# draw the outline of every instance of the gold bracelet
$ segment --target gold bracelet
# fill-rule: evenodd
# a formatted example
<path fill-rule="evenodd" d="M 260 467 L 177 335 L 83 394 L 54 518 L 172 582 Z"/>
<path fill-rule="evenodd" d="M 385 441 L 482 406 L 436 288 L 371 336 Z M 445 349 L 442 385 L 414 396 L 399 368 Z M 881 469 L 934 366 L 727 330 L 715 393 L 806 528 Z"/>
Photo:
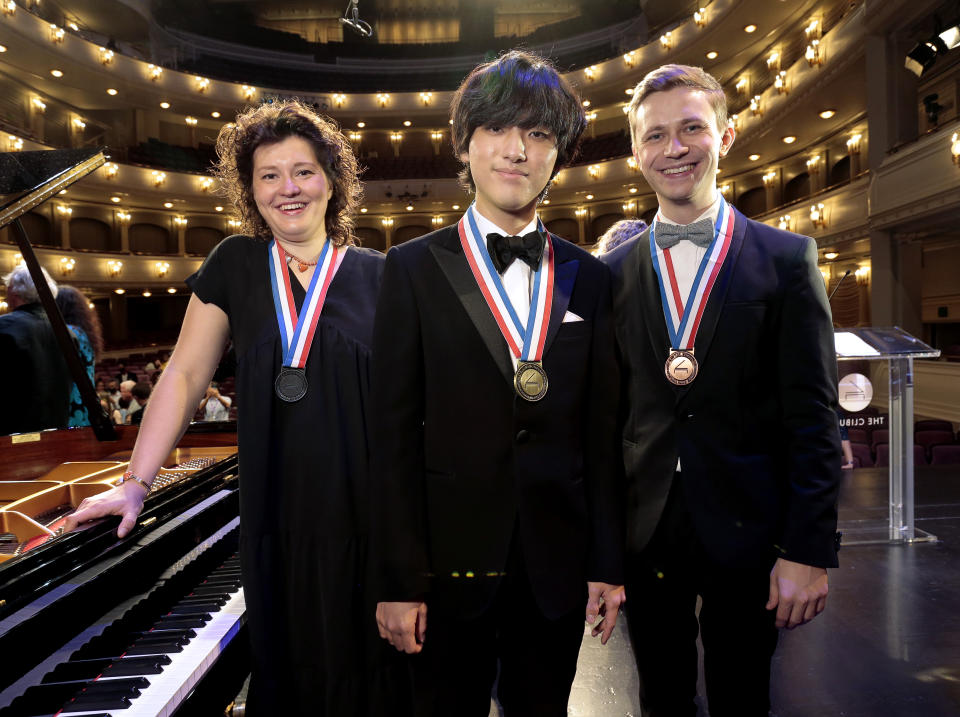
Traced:
<path fill-rule="evenodd" d="M 116 485 L 119 486 L 129 480 L 133 480 L 144 488 L 148 494 L 151 490 L 151 485 L 147 483 L 142 479 L 134 474 L 132 470 L 127 470 L 117 482 Z"/>

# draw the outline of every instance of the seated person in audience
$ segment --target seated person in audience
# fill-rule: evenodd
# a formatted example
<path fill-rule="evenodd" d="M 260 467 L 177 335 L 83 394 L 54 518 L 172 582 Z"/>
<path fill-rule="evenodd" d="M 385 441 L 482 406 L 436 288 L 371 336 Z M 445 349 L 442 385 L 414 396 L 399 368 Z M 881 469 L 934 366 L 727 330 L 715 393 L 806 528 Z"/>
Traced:
<path fill-rule="evenodd" d="M 132 392 L 137 382 L 130 380 L 120 382 L 120 399 L 127 401 L 127 413 L 132 413 L 138 410 L 140 406 Z"/>
<path fill-rule="evenodd" d="M 140 425 L 153 387 L 149 383 L 143 382 L 137 382 L 131 390 L 134 401 L 139 405 L 139 408 L 128 413 L 126 419 L 126 424 L 136 425 Z"/>
<path fill-rule="evenodd" d="M 592 252 L 594 256 L 601 256 L 605 254 L 629 239 L 640 234 L 646 230 L 648 226 L 646 222 L 640 219 L 634 220 L 621 220 L 612 225 L 599 239 Z"/>
<path fill-rule="evenodd" d="M 72 379 L 28 269 L 25 265 L 20 265 L 4 277 L 9 312 L 0 317 L 0 375 L 6 377 L 5 397 L 10 408 L 0 412 L 0 435 L 67 427 Z M 43 270 L 49 287 L 55 298 L 58 291 L 57 285 Z"/>
<path fill-rule="evenodd" d="M 114 379 L 109 379 L 106 385 L 106 389 L 110 396 L 115 408 L 116 408 L 121 397 L 120 394 L 119 382 Z"/>
<path fill-rule="evenodd" d="M 118 369 L 118 373 L 116 375 L 118 382 L 122 383 L 126 381 L 136 381 L 137 377 L 135 373 L 127 370 L 124 363 L 120 362 Z"/>
<path fill-rule="evenodd" d="M 203 421 L 224 421 L 229 420 L 229 410 L 233 400 L 230 397 L 221 395 L 218 382 L 212 381 L 206 391 L 206 394 L 200 403 L 199 410 L 203 412 Z"/>
<path fill-rule="evenodd" d="M 106 391 L 106 386 L 105 382 L 103 378 L 96 378 L 95 389 L 99 395 Z"/>

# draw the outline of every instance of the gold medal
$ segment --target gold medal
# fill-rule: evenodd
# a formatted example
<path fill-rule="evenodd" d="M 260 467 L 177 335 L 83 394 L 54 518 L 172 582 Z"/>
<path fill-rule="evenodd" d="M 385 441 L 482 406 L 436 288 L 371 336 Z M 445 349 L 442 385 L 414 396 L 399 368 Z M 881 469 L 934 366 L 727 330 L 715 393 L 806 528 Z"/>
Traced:
<path fill-rule="evenodd" d="M 540 361 L 519 361 L 514 382 L 516 393 L 525 400 L 533 402 L 541 400 L 547 392 L 548 384 L 547 376 Z"/>
<path fill-rule="evenodd" d="M 699 366 L 692 349 L 688 350 L 680 350 L 671 348 L 664 369 L 666 377 L 669 381 L 675 385 L 681 386 L 689 384 L 695 379 L 698 373 Z"/>

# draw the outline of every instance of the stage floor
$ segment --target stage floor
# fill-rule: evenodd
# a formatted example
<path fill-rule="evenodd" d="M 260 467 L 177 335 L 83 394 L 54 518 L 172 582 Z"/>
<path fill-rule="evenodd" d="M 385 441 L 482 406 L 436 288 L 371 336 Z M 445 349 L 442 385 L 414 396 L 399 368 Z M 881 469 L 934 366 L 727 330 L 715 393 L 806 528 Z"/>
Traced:
<path fill-rule="evenodd" d="M 960 466 L 920 466 L 916 472 L 917 527 L 939 537 L 939 542 L 908 545 L 862 545 L 842 547 L 839 569 L 830 571 L 830 593 L 826 611 L 813 622 L 793 631 L 783 631 L 772 669 L 772 713 L 777 717 L 955 717 L 960 714 Z M 584 641 L 567 714 L 577 717 L 639 717 L 638 684 L 625 625 L 620 624 L 606 648 L 590 637 Z M 840 509 L 841 529 L 867 519 L 886 520 L 888 490 L 886 469 L 859 469 L 846 474 Z M 492 704 L 491 717 L 500 714 Z M 705 704 L 698 714 L 707 715 Z"/>

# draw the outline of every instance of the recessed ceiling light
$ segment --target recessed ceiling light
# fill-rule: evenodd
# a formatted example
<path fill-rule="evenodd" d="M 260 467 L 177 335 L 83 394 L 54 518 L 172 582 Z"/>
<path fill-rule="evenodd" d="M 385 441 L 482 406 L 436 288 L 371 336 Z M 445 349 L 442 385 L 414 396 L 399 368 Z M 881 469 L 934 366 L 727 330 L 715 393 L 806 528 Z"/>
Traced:
<path fill-rule="evenodd" d="M 756 161 L 760 158 L 760 154 L 752 154 L 747 158 L 751 161 Z"/>
<path fill-rule="evenodd" d="M 114 293 L 121 295 L 125 293 L 125 289 L 121 288 L 118 288 L 114 290 Z"/>
<path fill-rule="evenodd" d="M 108 95 L 115 96 L 118 94 L 118 90 L 117 90 L 113 88 L 109 88 L 106 91 Z"/>
<path fill-rule="evenodd" d="M 415 206 L 407 204 L 405 208 L 407 212 L 408 211 L 413 211 Z"/>
<path fill-rule="evenodd" d="M 221 115 L 219 111 L 214 111 L 212 112 L 211 113 L 211 117 L 215 118 L 219 118 Z"/>
<path fill-rule="evenodd" d="M 837 112 L 833 109 L 825 109 L 818 114 L 823 119 L 828 119 L 833 117 Z"/>
<path fill-rule="evenodd" d="M 591 200 L 594 199 L 594 195 L 592 194 L 587 194 L 586 197 L 587 200 Z"/>
<path fill-rule="evenodd" d="M 364 214 L 368 212 L 368 209 L 365 207 L 361 207 L 360 209 L 360 213 L 364 213 Z"/>
<path fill-rule="evenodd" d="M 782 141 L 787 144 L 791 144 L 796 141 L 797 137 L 792 135 L 790 135 L 782 137 Z"/>
<path fill-rule="evenodd" d="M 121 197 L 117 196 L 111 196 L 111 201 L 115 203 L 119 203 L 121 201 Z"/>
<path fill-rule="evenodd" d="M 586 100 L 586 99 L 582 101 L 582 106 L 586 108 L 590 107 L 591 103 L 590 100 Z"/>
<path fill-rule="evenodd" d="M 744 27 L 744 31 L 748 33 L 752 33 L 756 31 L 757 27 L 755 24 L 749 24 Z"/>
<path fill-rule="evenodd" d="M 173 203 L 168 201 L 163 204 L 164 208 L 170 209 L 171 208 L 174 206 Z"/>
<path fill-rule="evenodd" d="M 142 296 L 148 298 L 152 296 L 152 292 L 148 291 L 150 290 L 145 290 L 142 292 Z"/>
<path fill-rule="evenodd" d="M 632 96 L 634 93 L 634 89 L 635 88 L 631 87 L 625 89 L 625 94 Z"/>
<path fill-rule="evenodd" d="M 224 208 L 224 207 L 220 205 L 216 205 L 218 206 L 215 206 L 215 211 L 220 212 L 222 212 Z"/>
<path fill-rule="evenodd" d="M 548 199 L 544 199 L 541 204 L 548 205 L 550 204 L 550 200 Z"/>
<path fill-rule="evenodd" d="M 163 109 L 169 109 L 170 107 L 170 103 L 165 101 L 164 101 L 160 103 L 160 107 Z"/>
<path fill-rule="evenodd" d="M 365 122 L 361 121 L 357 122 L 357 127 L 362 129 L 363 128 L 365 127 Z"/>
<path fill-rule="evenodd" d="M 7 47 L 4 45 L 0 44 L 0 53 L 3 53 L 7 51 Z"/>
<path fill-rule="evenodd" d="M 167 289 L 167 293 L 171 294 L 175 294 L 177 291 L 177 289 L 173 287 L 171 287 Z"/>
<path fill-rule="evenodd" d="M 57 69 L 53 69 L 49 71 L 51 75 L 56 78 L 60 78 L 63 76 L 63 72 L 61 70 Z"/>
<path fill-rule="evenodd" d="M 410 127 L 412 123 L 411 122 L 410 120 L 406 120 L 403 122 L 403 126 L 408 127 Z"/>
<path fill-rule="evenodd" d="M 453 210 L 458 210 L 460 209 L 460 205 L 458 204 L 453 204 L 452 207 Z"/>
<path fill-rule="evenodd" d="M 59 195 L 64 195 L 68 193 L 68 191 L 67 189 L 63 189 L 58 192 Z"/>
<path fill-rule="evenodd" d="M 711 51 L 706 54 L 707 59 L 711 60 L 715 59 L 719 56 L 718 55 L 717 51 Z"/>
<path fill-rule="evenodd" d="M 833 260 L 837 258 L 839 256 L 837 252 L 834 252 L 830 251 L 832 252 L 827 252 L 824 254 L 824 258 L 828 260 Z"/>

